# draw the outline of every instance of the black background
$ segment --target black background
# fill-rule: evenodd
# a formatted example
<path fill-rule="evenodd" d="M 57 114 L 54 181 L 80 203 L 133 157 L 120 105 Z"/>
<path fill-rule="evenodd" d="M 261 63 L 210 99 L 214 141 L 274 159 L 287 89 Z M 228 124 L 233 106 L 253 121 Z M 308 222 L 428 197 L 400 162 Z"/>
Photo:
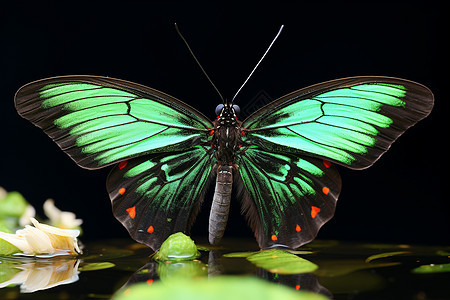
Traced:
<path fill-rule="evenodd" d="M 449 93 L 448 58 L 449 16 L 444 2 L 441 6 L 428 1 L 422 3 L 360 2 L 337 3 L 299 4 L 280 2 L 264 5 L 259 2 L 245 4 L 185 2 L 107 2 L 99 3 L 74 1 L 69 4 L 41 3 L 32 5 L 18 2 L 0 10 L 0 155 L 0 185 L 7 189 L 21 191 L 42 217 L 42 203 L 50 196 L 61 209 L 75 212 L 84 222 L 84 240 L 129 236 L 126 231 L 112 216 L 110 202 L 105 190 L 105 180 L 109 170 L 88 171 L 80 168 L 57 147 L 44 133 L 17 115 L 13 103 L 14 93 L 20 86 L 34 80 L 60 75 L 83 74 L 110 76 L 144 84 L 168 93 L 194 106 L 210 118 L 214 118 L 214 109 L 220 100 L 197 66 L 173 28 L 176 21 L 202 64 L 222 93 L 228 98 L 232 97 L 264 52 L 281 25 L 285 24 L 285 29 L 265 60 L 235 101 L 243 107 L 262 91 L 274 99 L 287 93 L 309 85 L 337 78 L 360 75 L 381 75 L 405 78 L 427 85 L 435 94 L 435 107 L 430 116 L 406 132 L 376 164 L 362 172 L 339 168 L 343 179 L 343 188 L 334 218 L 319 231 L 319 238 L 364 241 L 407 243 L 448 244 L 450 240 L 450 215 L 448 189 L 448 109 Z M 239 203 L 234 201 L 226 236 L 253 236 L 239 212 Z M 206 236 L 212 187 L 192 232 L 194 236 Z"/>

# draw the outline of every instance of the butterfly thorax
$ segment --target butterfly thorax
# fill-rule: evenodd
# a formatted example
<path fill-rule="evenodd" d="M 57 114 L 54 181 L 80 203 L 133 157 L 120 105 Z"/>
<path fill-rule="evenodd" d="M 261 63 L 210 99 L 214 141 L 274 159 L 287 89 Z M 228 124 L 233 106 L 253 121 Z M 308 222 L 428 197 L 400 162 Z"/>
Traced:
<path fill-rule="evenodd" d="M 212 146 L 215 151 L 215 156 L 219 165 L 233 164 L 235 160 L 235 153 L 239 148 L 241 144 L 241 122 L 237 120 L 236 114 L 233 108 L 229 106 L 225 105 L 221 112 L 215 121 L 213 122 L 214 126 L 213 135 Z"/>

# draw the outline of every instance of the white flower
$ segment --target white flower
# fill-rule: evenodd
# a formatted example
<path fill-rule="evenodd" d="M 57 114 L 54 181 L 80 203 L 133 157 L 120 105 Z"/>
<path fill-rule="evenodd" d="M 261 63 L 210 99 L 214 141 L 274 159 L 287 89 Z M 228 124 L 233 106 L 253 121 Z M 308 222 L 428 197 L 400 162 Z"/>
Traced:
<path fill-rule="evenodd" d="M 31 217 L 31 221 L 35 227 L 26 225 L 24 229 L 17 230 L 15 234 L 0 232 L 0 238 L 12 244 L 22 251 L 26 255 L 38 256 L 41 255 L 48 255 L 52 256 L 61 255 L 75 255 L 82 252 L 81 251 L 78 246 L 77 238 L 80 232 L 77 230 L 62 229 L 40 223 L 35 219 Z"/>
<path fill-rule="evenodd" d="M 54 287 L 59 285 L 72 283 L 77 281 L 79 272 L 78 270 L 79 260 L 62 260 L 55 260 L 51 262 L 43 262 L 39 260 L 12 266 L 15 269 L 21 270 L 7 281 L 0 283 L 0 288 L 8 286 L 12 284 L 16 285 L 21 284 L 21 293 L 29 293 Z"/>
<path fill-rule="evenodd" d="M 46 215 L 49 219 L 51 224 L 59 228 L 67 229 L 71 229 L 79 227 L 83 221 L 80 219 L 76 219 L 76 215 L 72 212 L 62 211 L 55 206 L 53 199 L 47 199 L 44 203 L 43 208 Z"/>

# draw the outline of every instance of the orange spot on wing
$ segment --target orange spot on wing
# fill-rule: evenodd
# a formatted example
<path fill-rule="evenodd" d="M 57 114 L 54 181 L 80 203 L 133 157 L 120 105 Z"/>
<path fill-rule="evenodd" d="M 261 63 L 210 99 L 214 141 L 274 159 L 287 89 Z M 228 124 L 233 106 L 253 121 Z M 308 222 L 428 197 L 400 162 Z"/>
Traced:
<path fill-rule="evenodd" d="M 318 215 L 317 214 L 322 210 L 320 208 L 313 206 L 312 205 L 311 212 L 311 217 L 314 218 Z"/>
<path fill-rule="evenodd" d="M 124 188 L 120 188 L 119 190 L 119 194 L 122 195 L 125 193 L 126 189 Z"/>
<path fill-rule="evenodd" d="M 326 168 L 330 168 L 331 164 L 331 162 L 326 160 L 323 160 L 323 163 Z"/>
<path fill-rule="evenodd" d="M 214 133 L 214 129 L 210 131 L 209 134 L 209 135 L 213 135 Z"/>
<path fill-rule="evenodd" d="M 126 210 L 131 218 L 134 219 L 136 214 L 135 207 L 134 205 L 133 207 L 131 207 L 127 209 Z"/>
<path fill-rule="evenodd" d="M 154 231 L 154 230 L 153 226 L 150 226 L 147 230 L 148 233 L 152 234 Z"/>
<path fill-rule="evenodd" d="M 126 160 L 121 162 L 118 164 L 119 169 L 123 169 L 127 164 L 127 161 Z"/>
<path fill-rule="evenodd" d="M 271 237 L 272 241 L 277 241 L 277 239 L 278 239 L 276 235 L 272 235 Z"/>
<path fill-rule="evenodd" d="M 153 283 L 153 279 L 149 279 L 145 282 L 149 285 L 151 285 Z"/>
<path fill-rule="evenodd" d="M 301 228 L 297 223 L 296 227 L 296 231 L 299 232 L 301 231 Z"/>
<path fill-rule="evenodd" d="M 301 286 L 298 284 L 295 286 L 296 291 L 297 290 L 299 290 Z"/>
<path fill-rule="evenodd" d="M 324 187 L 323 186 L 322 191 L 326 196 L 328 194 L 330 190 L 329 189 L 328 187 Z"/>

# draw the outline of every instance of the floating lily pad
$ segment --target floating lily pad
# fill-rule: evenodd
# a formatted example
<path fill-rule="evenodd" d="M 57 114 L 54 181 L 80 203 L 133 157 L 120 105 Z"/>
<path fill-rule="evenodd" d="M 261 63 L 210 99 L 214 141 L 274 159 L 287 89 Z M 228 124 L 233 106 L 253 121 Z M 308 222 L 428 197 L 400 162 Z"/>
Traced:
<path fill-rule="evenodd" d="M 161 246 L 160 250 L 156 253 L 154 258 L 157 260 L 163 260 L 176 261 L 191 260 L 196 258 L 200 255 L 194 242 L 192 239 L 181 232 L 176 233 L 171 235 L 165 240 Z"/>
<path fill-rule="evenodd" d="M 223 257 L 234 258 L 246 258 L 252 255 L 254 255 L 260 252 L 256 252 L 252 251 L 253 252 L 235 252 L 224 254 Z"/>
<path fill-rule="evenodd" d="M 243 252 L 229 253 L 224 255 L 224 257 L 235 258 L 245 258 L 254 264 L 259 267 L 267 270 L 272 273 L 287 274 L 292 274 L 307 273 L 315 271 L 318 267 L 318 266 L 311 262 L 288 252 L 283 250 L 274 249 L 268 250 L 256 252 Z"/>
<path fill-rule="evenodd" d="M 369 256 L 365 261 L 367 263 L 368 263 L 376 259 L 378 259 L 390 257 L 401 255 L 410 254 L 412 253 L 408 251 L 397 251 L 395 252 L 390 252 L 382 253 L 374 255 Z"/>
<path fill-rule="evenodd" d="M 89 271 L 93 271 L 111 268 L 115 267 L 115 264 L 110 262 L 100 262 L 96 263 L 90 263 L 86 264 L 81 267 L 78 268 L 79 271 L 84 271 L 82 272 Z"/>
<path fill-rule="evenodd" d="M 450 264 L 432 264 L 428 265 L 423 265 L 413 269 L 412 272 L 413 273 L 418 274 L 422 274 L 439 273 L 450 272 Z"/>
<path fill-rule="evenodd" d="M 197 250 L 202 251 L 209 251 L 217 247 L 214 247 L 206 245 L 197 245 Z"/>
<path fill-rule="evenodd" d="M 256 300 L 265 299 L 269 300 L 274 299 L 279 299 L 288 300 L 292 299 L 315 300 L 324 300 L 329 299 L 322 295 L 304 291 L 297 291 L 281 285 L 273 284 L 257 278 L 241 276 L 220 276 L 211 278 L 203 278 L 195 280 L 179 280 L 167 282 L 154 282 L 150 289 L 147 283 L 139 283 L 117 293 L 113 299 L 117 300 L 138 299 L 168 299 L 175 300 L 179 299 L 188 300 L 206 300 L 213 299 L 217 300 L 230 299 L 237 299 Z"/>
<path fill-rule="evenodd" d="M 313 251 L 297 250 L 285 250 L 288 252 L 292 254 L 299 255 L 304 255 L 316 253 Z"/>
<path fill-rule="evenodd" d="M 248 252 L 236 252 L 228 253 L 223 255 L 224 257 L 235 258 L 246 258 L 252 255 L 254 255 L 259 253 L 262 251 L 250 251 Z M 303 255 L 315 253 L 313 251 L 309 251 L 293 250 L 285 250 L 287 252 L 296 255 Z M 283 251 L 284 250 L 279 250 L 279 251 Z"/>

